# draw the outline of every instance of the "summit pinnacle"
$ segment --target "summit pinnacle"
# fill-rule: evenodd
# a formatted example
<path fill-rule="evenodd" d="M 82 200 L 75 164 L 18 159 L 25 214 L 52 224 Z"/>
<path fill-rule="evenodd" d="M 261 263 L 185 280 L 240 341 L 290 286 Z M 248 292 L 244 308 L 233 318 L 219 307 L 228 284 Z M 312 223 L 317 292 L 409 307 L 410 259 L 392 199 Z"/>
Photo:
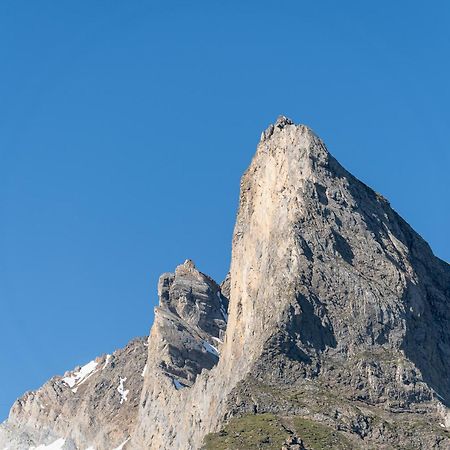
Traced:
<path fill-rule="evenodd" d="M 281 129 L 285 127 L 287 125 L 293 125 L 293 121 L 285 116 L 281 115 L 279 115 L 275 123 L 275 126 Z"/>

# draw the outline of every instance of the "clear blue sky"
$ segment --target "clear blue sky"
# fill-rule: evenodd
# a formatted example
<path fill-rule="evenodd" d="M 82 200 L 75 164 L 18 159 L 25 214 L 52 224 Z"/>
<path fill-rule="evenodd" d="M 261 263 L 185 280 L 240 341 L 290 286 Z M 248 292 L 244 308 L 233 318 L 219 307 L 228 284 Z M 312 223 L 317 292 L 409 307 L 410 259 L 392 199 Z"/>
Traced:
<path fill-rule="evenodd" d="M 35 1 L 3 0 L 0 4 L 0 334 L 0 418 L 4 418 L 13 400 L 27 389 L 37 388 L 48 378 L 125 344 L 131 337 L 147 334 L 152 323 L 158 275 L 191 257 L 199 268 L 220 281 L 227 272 L 240 177 L 253 155 L 261 131 L 281 113 L 312 127 L 326 142 L 331 152 L 354 174 L 390 199 L 393 206 L 431 245 L 437 256 L 450 260 L 449 156 L 450 134 L 450 3 L 446 1 L 426 2 L 246 1 Z"/>

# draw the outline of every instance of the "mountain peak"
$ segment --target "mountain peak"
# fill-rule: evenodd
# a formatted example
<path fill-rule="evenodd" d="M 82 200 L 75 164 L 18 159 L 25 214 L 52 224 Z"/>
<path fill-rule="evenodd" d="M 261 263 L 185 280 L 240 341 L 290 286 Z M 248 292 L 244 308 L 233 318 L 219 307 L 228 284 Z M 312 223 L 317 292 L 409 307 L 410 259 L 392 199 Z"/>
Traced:
<path fill-rule="evenodd" d="M 101 450 L 124 443 L 125 431 L 105 437 L 110 428 L 95 430 L 89 424 L 98 422 L 87 414 L 96 408 L 102 389 L 108 390 L 118 423 L 122 419 L 131 438 L 123 444 L 125 450 L 198 449 L 249 448 L 280 438 L 276 448 L 295 448 L 305 442 L 304 448 L 315 448 L 314 438 L 319 432 L 324 438 L 324 447 L 341 449 L 392 448 L 449 448 L 450 406 L 450 266 L 434 256 L 422 238 L 390 207 L 389 203 L 348 172 L 331 156 L 321 139 L 310 129 L 281 115 L 263 134 L 254 157 L 242 180 L 229 275 L 221 286 L 197 269 L 190 259 L 158 279 L 159 302 L 148 342 L 147 366 L 141 372 L 142 352 L 138 364 L 104 373 L 112 379 L 96 383 L 104 367 L 116 368 L 115 361 L 107 358 L 97 361 L 94 383 L 82 381 L 90 375 L 82 368 L 71 375 L 79 381 L 80 391 L 74 392 L 64 385 L 62 400 L 55 405 L 54 392 L 62 387 L 57 382 L 19 401 L 4 428 L 7 438 L 0 442 L 12 450 L 22 450 L 7 436 L 22 435 L 35 445 L 55 439 L 72 439 L 70 450 L 94 447 Z M 64 409 L 66 397 L 80 394 L 80 404 L 88 406 L 86 415 L 71 396 L 71 410 Z M 102 409 L 102 423 L 109 420 L 109 411 Z M 135 393 L 142 386 L 139 399 Z"/>
<path fill-rule="evenodd" d="M 288 125 L 293 125 L 294 123 L 292 120 L 287 117 L 283 115 L 279 115 L 275 123 L 275 126 L 281 129 Z"/>
<path fill-rule="evenodd" d="M 196 267 L 194 261 L 190 259 L 186 259 L 183 263 L 178 266 L 177 266 L 175 271 L 177 274 L 180 273 L 190 272 L 193 273 L 197 273 L 199 272 Z"/>
<path fill-rule="evenodd" d="M 282 158 L 286 157 L 291 158 L 311 158 L 314 162 L 323 164 L 327 162 L 330 155 L 324 143 L 315 133 L 311 128 L 303 124 L 296 124 L 290 119 L 284 116 L 279 116 L 275 123 L 270 125 L 266 130 L 262 132 L 260 141 L 256 155 L 259 153 L 270 154 L 283 154 L 278 156 Z"/>

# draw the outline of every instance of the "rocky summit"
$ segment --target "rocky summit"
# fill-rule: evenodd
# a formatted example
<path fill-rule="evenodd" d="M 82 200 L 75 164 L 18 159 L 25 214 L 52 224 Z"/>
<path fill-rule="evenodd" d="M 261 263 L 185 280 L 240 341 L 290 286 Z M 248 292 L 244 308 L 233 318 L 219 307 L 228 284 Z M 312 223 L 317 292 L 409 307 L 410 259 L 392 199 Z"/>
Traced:
<path fill-rule="evenodd" d="M 53 379 L 36 391 L 28 393 L 14 403 L 7 421 L 0 426 L 0 450 L 115 450 L 310 449 L 450 449 L 450 265 L 434 256 L 428 244 L 393 210 L 387 200 L 343 169 L 312 130 L 282 116 L 262 134 L 254 158 L 242 178 L 238 214 L 233 237 L 231 270 L 221 285 L 203 273 L 189 260 L 159 278 L 159 304 L 148 340 L 135 339 L 127 347 Z"/>

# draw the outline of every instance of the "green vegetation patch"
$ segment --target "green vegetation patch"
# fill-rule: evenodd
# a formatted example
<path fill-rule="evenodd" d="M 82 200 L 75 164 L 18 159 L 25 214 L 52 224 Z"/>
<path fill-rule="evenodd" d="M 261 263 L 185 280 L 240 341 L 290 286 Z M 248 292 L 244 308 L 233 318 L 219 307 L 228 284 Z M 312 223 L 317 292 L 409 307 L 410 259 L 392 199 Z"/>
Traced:
<path fill-rule="evenodd" d="M 278 418 L 271 414 L 261 414 L 257 415 L 248 415 L 238 418 L 234 418 L 218 433 L 206 435 L 204 450 L 236 450 L 240 449 L 245 450 L 261 449 L 268 450 L 279 450 L 286 439 L 290 435 L 289 431 L 284 428 Z"/>
<path fill-rule="evenodd" d="M 347 439 L 336 431 L 329 427 L 309 419 L 298 417 L 294 417 L 292 420 L 293 427 L 296 431 L 296 435 L 302 439 L 306 447 L 315 450 L 326 450 L 324 449 L 345 450 L 350 449 L 353 447 Z"/>
<path fill-rule="evenodd" d="M 345 450 L 353 448 L 349 442 L 337 432 L 326 426 L 309 419 L 298 417 L 281 417 L 270 414 L 258 414 L 256 415 L 247 415 L 237 418 L 233 418 L 220 432 L 207 435 L 205 441 L 204 450 L 280 450 L 282 445 L 288 437 L 295 435 L 303 440 L 306 447 L 311 450 L 340 449 Z"/>

